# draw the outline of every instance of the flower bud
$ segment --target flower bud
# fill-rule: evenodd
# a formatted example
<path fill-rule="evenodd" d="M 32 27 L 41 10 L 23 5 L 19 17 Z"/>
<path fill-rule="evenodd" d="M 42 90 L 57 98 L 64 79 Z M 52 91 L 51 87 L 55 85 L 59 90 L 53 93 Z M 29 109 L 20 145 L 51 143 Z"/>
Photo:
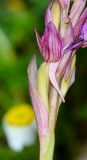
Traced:
<path fill-rule="evenodd" d="M 49 5 L 46 12 L 45 17 L 45 25 L 47 26 L 49 22 L 53 22 L 57 30 L 59 28 L 60 20 L 60 8 L 59 4 L 57 0 L 56 0 L 52 3 L 54 4 L 50 3 Z"/>
<path fill-rule="evenodd" d="M 58 59 L 60 59 L 62 55 L 63 41 L 63 40 L 60 34 L 56 29 L 56 28 L 52 22 L 49 22 L 45 29 L 44 35 L 43 35 L 41 39 L 39 35 L 36 31 L 36 36 L 38 45 L 41 53 L 43 57 L 46 62 L 55 62 L 60 60 Z"/>
<path fill-rule="evenodd" d="M 60 8 L 59 4 L 57 0 L 55 0 L 52 6 L 51 13 L 52 11 L 52 21 L 55 25 L 57 29 L 59 28 L 60 20 Z"/>

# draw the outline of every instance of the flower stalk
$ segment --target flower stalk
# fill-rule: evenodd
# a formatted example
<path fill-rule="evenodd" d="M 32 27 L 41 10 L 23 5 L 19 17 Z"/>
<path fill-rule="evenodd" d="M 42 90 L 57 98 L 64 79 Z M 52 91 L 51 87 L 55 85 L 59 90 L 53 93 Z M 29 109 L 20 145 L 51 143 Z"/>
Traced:
<path fill-rule="evenodd" d="M 55 143 L 55 137 L 54 133 L 50 135 L 45 137 L 43 136 L 42 140 L 41 138 L 40 147 L 40 160 L 53 160 L 54 147 Z"/>
<path fill-rule="evenodd" d="M 42 37 L 40 37 L 39 33 L 35 30 L 37 42 L 40 51 L 43 57 L 44 61 L 37 70 L 37 67 L 36 58 L 34 55 L 30 63 L 28 68 L 29 88 L 30 95 L 34 109 L 37 125 L 40 144 L 40 160 L 53 160 L 54 147 L 55 143 L 55 130 L 58 113 L 60 106 L 62 102 L 65 102 L 65 97 L 68 90 L 75 80 L 76 62 L 76 52 L 78 48 L 83 47 L 87 47 L 87 15 L 86 0 L 74 0 L 76 1 L 68 0 L 53 0 L 49 5 L 46 12 L 45 17 L 45 28 L 44 33 Z M 80 5 L 80 9 L 78 11 L 78 9 Z"/>

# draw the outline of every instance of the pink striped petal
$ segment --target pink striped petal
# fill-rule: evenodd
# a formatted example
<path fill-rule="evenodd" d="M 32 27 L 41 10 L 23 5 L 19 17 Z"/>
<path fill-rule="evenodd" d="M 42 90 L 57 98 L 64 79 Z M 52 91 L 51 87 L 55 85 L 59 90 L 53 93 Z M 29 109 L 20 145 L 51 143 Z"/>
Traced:
<path fill-rule="evenodd" d="M 86 8 L 78 20 L 76 24 L 74 29 L 74 33 L 75 37 L 78 37 L 80 34 L 83 26 L 87 19 L 87 8 Z"/>
<path fill-rule="evenodd" d="M 49 133 L 49 127 L 48 116 L 48 112 L 44 103 L 41 97 L 38 92 L 37 87 L 37 68 L 36 61 L 36 57 L 34 56 L 31 61 L 28 68 L 28 72 L 29 84 L 29 91 L 31 98 L 34 109 L 36 119 L 37 123 L 38 130 L 39 134 L 39 136 L 46 135 L 50 134 Z"/>
<path fill-rule="evenodd" d="M 71 9 L 70 14 L 69 16 L 72 22 L 73 26 L 74 27 L 77 22 L 77 21 L 85 7 L 86 1 L 87 0 L 75 0 Z"/>
<path fill-rule="evenodd" d="M 70 0 L 59 0 L 60 6 L 61 4 L 62 9 L 67 9 L 65 8 L 69 9 L 70 4 Z M 68 14 L 68 9 L 67 12 Z"/>
<path fill-rule="evenodd" d="M 60 34 L 57 30 L 55 26 L 52 22 L 49 22 L 45 29 L 44 35 L 43 35 L 41 39 L 39 35 L 36 31 L 36 35 L 38 46 L 43 57 L 46 62 L 54 62 L 59 61 L 60 57 L 61 59 L 62 54 L 63 44 L 63 40 Z"/>
<path fill-rule="evenodd" d="M 71 55 L 72 57 L 72 52 L 70 51 L 65 54 L 63 56 L 59 62 L 59 65 L 57 69 L 57 74 L 62 77 L 64 74 L 69 63 L 70 59 Z"/>

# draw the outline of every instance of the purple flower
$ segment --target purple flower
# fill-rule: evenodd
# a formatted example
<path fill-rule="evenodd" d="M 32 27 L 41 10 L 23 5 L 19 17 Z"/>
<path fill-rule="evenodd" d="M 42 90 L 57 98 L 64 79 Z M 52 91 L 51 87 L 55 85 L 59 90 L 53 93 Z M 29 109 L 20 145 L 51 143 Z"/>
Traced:
<path fill-rule="evenodd" d="M 62 56 L 63 42 L 63 40 L 60 34 L 57 30 L 55 26 L 52 22 L 49 22 L 46 27 L 45 30 L 44 34 L 41 39 L 39 35 L 36 31 L 36 36 L 38 45 L 41 53 L 43 57 L 46 62 L 55 62 L 59 61 Z"/>
<path fill-rule="evenodd" d="M 85 35 L 85 33 L 87 34 L 87 9 L 83 10 L 85 6 L 86 1 L 80 0 L 81 1 L 76 1 L 74 2 L 70 12 L 70 15 L 68 15 L 70 3 L 70 0 L 61 0 L 59 1 L 61 6 L 62 7 L 61 12 L 62 21 L 60 27 L 61 32 L 58 31 L 57 28 L 53 22 L 52 17 L 52 3 L 49 5 L 45 16 L 45 30 L 43 35 L 41 39 L 39 35 L 36 30 L 36 37 L 39 49 L 44 59 L 47 63 L 50 63 L 49 71 L 49 75 L 50 79 L 51 82 L 58 92 L 64 102 L 64 98 L 59 86 L 59 84 L 56 78 L 56 74 L 57 70 L 59 71 L 58 76 L 60 80 L 66 70 L 68 64 L 70 60 L 70 56 L 71 57 L 76 53 L 72 51 L 76 51 L 79 47 L 86 47 L 87 43 L 87 35 Z M 82 3 L 83 2 L 84 4 L 81 8 L 78 14 L 77 15 L 77 10 Z M 67 26 L 66 26 L 62 23 L 67 23 Z M 62 36 L 62 32 L 64 32 L 63 34 Z M 67 54 L 66 55 L 66 56 L 63 55 Z M 76 20 L 75 18 L 76 15 Z M 67 40 L 68 38 L 68 42 Z M 68 70 L 70 70 L 69 68 Z M 64 58 L 65 57 L 67 58 Z"/>
<path fill-rule="evenodd" d="M 30 63 L 28 70 L 29 80 L 29 89 L 31 98 L 34 108 L 37 123 L 40 142 L 40 160 L 44 160 L 47 159 L 52 160 L 53 156 L 54 140 L 54 131 L 58 112 L 60 104 L 65 101 L 65 96 L 70 86 L 74 83 L 75 79 L 75 75 L 76 67 L 75 65 L 76 61 L 76 52 L 78 48 L 83 47 L 87 47 L 87 15 L 86 0 L 73 0 L 75 1 L 69 0 L 53 0 L 49 5 L 46 12 L 45 17 L 45 30 L 42 37 L 40 37 L 39 33 L 35 30 L 37 42 L 40 51 L 42 56 L 43 56 L 44 61 L 38 69 L 37 70 L 36 60 L 35 56 Z M 48 147 L 51 146 L 51 149 Z"/>
<path fill-rule="evenodd" d="M 66 47 L 65 48 L 66 51 L 71 50 L 69 49 L 73 50 L 77 49 L 81 47 L 86 47 L 87 45 L 87 7 L 83 12 L 82 14 L 79 18 L 74 28 L 72 27 L 73 32 L 72 30 L 73 36 L 73 41 Z"/>

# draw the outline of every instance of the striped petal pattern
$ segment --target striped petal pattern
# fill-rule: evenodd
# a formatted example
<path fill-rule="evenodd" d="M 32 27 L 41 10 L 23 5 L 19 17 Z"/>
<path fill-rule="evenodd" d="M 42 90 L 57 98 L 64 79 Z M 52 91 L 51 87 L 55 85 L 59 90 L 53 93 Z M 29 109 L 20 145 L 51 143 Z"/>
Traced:
<path fill-rule="evenodd" d="M 51 22 L 49 22 L 45 29 L 44 35 L 43 35 L 41 39 L 39 35 L 36 30 L 36 37 L 38 45 L 38 46 L 43 57 L 46 62 L 54 62 L 59 61 L 60 57 L 61 59 L 62 53 L 63 52 L 61 52 L 63 48 L 63 40 L 60 34 L 57 30 L 53 23 Z"/>

